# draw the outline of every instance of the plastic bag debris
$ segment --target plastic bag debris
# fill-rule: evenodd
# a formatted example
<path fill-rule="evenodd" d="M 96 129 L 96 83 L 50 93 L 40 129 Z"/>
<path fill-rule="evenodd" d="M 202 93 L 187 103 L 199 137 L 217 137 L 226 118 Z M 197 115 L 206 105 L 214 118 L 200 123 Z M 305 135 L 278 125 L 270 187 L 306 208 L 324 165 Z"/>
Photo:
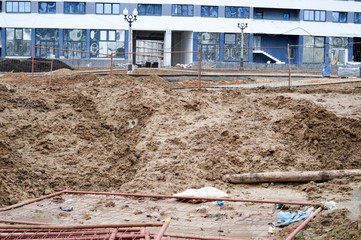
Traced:
<path fill-rule="evenodd" d="M 324 202 L 324 206 L 326 210 L 330 210 L 332 211 L 336 209 L 337 209 L 336 202 L 332 201 L 327 201 L 329 202 Z"/>
<path fill-rule="evenodd" d="M 296 222 L 307 218 L 311 212 L 311 210 L 307 210 L 309 211 L 297 211 L 296 213 L 284 212 L 282 211 L 277 214 L 277 217 L 280 219 L 276 222 L 273 222 L 273 225 L 277 227 L 282 226 L 286 226 L 294 222 Z"/>
<path fill-rule="evenodd" d="M 60 205 L 59 204 L 59 209 L 61 209 L 63 211 L 72 211 L 73 209 L 73 207 L 72 206 L 68 207 L 64 207 Z"/>

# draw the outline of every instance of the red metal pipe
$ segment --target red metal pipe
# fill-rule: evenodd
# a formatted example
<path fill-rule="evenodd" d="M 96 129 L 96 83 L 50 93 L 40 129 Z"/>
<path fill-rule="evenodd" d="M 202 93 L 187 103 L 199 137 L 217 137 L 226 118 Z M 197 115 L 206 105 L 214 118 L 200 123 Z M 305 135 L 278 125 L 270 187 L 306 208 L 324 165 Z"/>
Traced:
<path fill-rule="evenodd" d="M 53 61 L 51 61 L 50 75 L 50 79 L 49 86 L 50 87 L 52 81 L 52 77 L 53 65 Z"/>
<path fill-rule="evenodd" d="M 76 229 L 97 228 L 112 228 L 133 227 L 159 227 L 163 226 L 163 223 L 123 223 L 121 224 L 101 224 L 95 225 L 97 224 L 89 225 L 21 225 L 11 226 L 12 229 Z M 6 225 L 0 225 L 0 229 L 6 229 L 10 227 Z"/>
<path fill-rule="evenodd" d="M 109 236 L 109 240 L 115 240 L 118 230 L 116 227 L 112 232 L 110 238 Z"/>
<path fill-rule="evenodd" d="M 297 202 L 279 201 L 257 200 L 238 199 L 224 198 L 218 198 L 196 197 L 177 196 L 169 195 L 163 195 L 145 194 L 141 194 L 119 193 L 100 192 L 80 191 L 64 190 L 64 193 L 71 194 L 83 194 L 104 195 L 122 196 L 129 197 L 141 197 L 162 198 L 168 198 L 186 200 L 197 200 L 218 201 L 239 202 L 263 203 L 279 204 L 294 205 L 312 206 L 316 204 L 309 202 Z"/>
<path fill-rule="evenodd" d="M 164 234 L 164 237 L 178 238 L 189 239 L 206 240 L 240 240 L 238 239 L 230 239 L 226 238 L 212 237 L 204 237 L 198 236 L 184 235 L 168 234 Z"/>
<path fill-rule="evenodd" d="M 71 239 L 72 240 L 94 240 L 105 239 L 109 239 L 109 233 L 108 235 L 90 236 L 79 236 L 59 235 L 59 236 L 52 238 L 45 238 L 43 239 L 53 240 L 57 240 L 62 239 L 67 240 Z M 145 238 L 145 235 L 124 235 L 120 236 L 117 236 L 116 239 L 136 239 Z M 19 236 L 6 236 L 6 239 L 40 239 L 35 235 L 31 236 L 29 236 L 29 238 L 26 236 L 23 237 Z"/>
<path fill-rule="evenodd" d="M 287 240 L 292 240 L 302 229 L 306 227 L 306 225 L 323 209 L 320 207 L 310 215 L 305 221 L 290 234 L 286 239 Z"/>
<path fill-rule="evenodd" d="M 58 192 L 47 195 L 37 198 L 33 199 L 20 203 L 7 207 L 3 208 L 0 209 L 0 212 L 5 211 L 11 210 L 28 204 L 43 200 L 44 199 L 45 199 L 60 195 L 63 193 L 67 192 L 63 190 L 63 191 Z"/>
<path fill-rule="evenodd" d="M 34 59 L 35 51 L 35 47 L 33 44 L 32 49 L 32 84 L 34 84 Z"/>
<path fill-rule="evenodd" d="M 201 86 L 201 61 L 200 54 L 200 50 L 197 51 L 198 68 L 198 90 L 200 90 Z"/>
<path fill-rule="evenodd" d="M 111 53 L 110 58 L 110 66 L 111 64 L 110 69 L 110 76 L 113 77 L 113 53 Z"/>
<path fill-rule="evenodd" d="M 8 220 L 4 220 L 0 219 L 0 223 L 18 224 L 29 225 L 50 225 L 52 224 L 37 222 L 32 222 L 22 221 Z"/>
<path fill-rule="evenodd" d="M 161 228 L 155 238 L 155 240 L 161 240 L 170 223 L 171 219 L 169 218 L 167 218 L 164 222 L 163 226 Z"/>

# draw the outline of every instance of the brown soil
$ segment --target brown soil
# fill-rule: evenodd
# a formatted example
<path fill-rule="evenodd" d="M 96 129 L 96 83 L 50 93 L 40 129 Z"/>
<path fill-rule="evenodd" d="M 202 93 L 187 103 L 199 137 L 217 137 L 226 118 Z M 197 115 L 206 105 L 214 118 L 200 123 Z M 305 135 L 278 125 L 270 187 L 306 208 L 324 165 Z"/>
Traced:
<path fill-rule="evenodd" d="M 92 74 L 57 77 L 51 88 L 39 85 L 8 83 L 0 83 L 0 189 L 0 205 L 6 205 L 64 189 L 171 194 L 190 188 L 213 186 L 225 189 L 238 189 L 233 185 L 222 182 L 223 174 L 268 171 L 361 169 L 361 130 L 360 115 L 351 118 L 337 116 L 343 106 L 329 110 L 314 101 L 293 97 L 302 94 L 320 94 L 347 97 L 354 100 L 354 105 L 358 105 L 361 98 L 360 83 L 346 86 L 302 88 L 290 91 L 285 88 L 273 89 L 242 89 L 175 91 L 173 86 L 155 75 L 136 79 L 127 76 L 111 77 L 99 77 Z M 332 199 L 343 201 L 350 198 L 353 189 L 361 179 L 355 177 L 335 180 L 320 185 L 315 183 L 304 184 L 276 185 L 281 188 L 291 188 L 308 193 L 309 200 L 318 201 Z M 309 234 L 318 234 L 315 229 Z M 248 188 L 245 184 L 238 188 Z"/>

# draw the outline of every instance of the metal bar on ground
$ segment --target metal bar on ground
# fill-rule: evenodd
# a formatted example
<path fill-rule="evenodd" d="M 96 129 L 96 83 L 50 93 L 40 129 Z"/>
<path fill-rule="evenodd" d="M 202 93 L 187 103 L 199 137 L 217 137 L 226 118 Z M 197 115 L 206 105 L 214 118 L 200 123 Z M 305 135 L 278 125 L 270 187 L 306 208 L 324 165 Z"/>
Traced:
<path fill-rule="evenodd" d="M 167 218 L 164 222 L 163 226 L 161 228 L 155 238 L 155 240 L 161 240 L 170 223 L 171 219 L 169 218 Z"/>
<path fill-rule="evenodd" d="M 323 209 L 320 207 L 310 215 L 305 221 L 290 234 L 286 239 L 287 240 L 292 240 L 304 227 L 305 229 L 305 227 L 313 218 L 315 216 Z"/>
<path fill-rule="evenodd" d="M 132 227 L 159 227 L 163 226 L 163 223 L 121 223 L 119 224 L 103 224 L 83 225 L 21 225 L 11 226 L 12 229 L 77 229 L 96 228 L 111 228 Z M 6 225 L 0 225 L 0 229 L 6 229 L 10 227 Z"/>
<path fill-rule="evenodd" d="M 205 240 L 239 240 L 237 239 L 222 238 L 216 237 L 205 237 L 197 236 L 185 235 L 169 234 L 164 234 L 165 237 L 178 238 L 188 239 Z"/>
<path fill-rule="evenodd" d="M 32 203 L 43 200 L 47 198 L 49 198 L 60 195 L 63 193 L 65 193 L 65 191 L 62 191 L 58 192 L 47 195 L 37 198 L 29 200 L 24 202 L 9 206 L 9 207 L 2 208 L 1 207 L 0 212 L 5 211 L 7 211 L 16 208 Z"/>
<path fill-rule="evenodd" d="M 39 222 L 33 222 L 23 221 L 7 220 L 0 219 L 0 223 L 16 224 L 31 225 L 51 225 L 51 224 Z"/>
<path fill-rule="evenodd" d="M 121 193 L 99 192 L 84 191 L 80 191 L 64 190 L 63 193 L 72 194 L 83 194 L 104 195 L 122 196 L 129 197 L 142 197 L 163 198 L 168 198 L 184 200 L 199 200 L 216 201 L 221 200 L 219 201 L 240 202 L 265 203 L 277 204 L 278 203 L 282 204 L 295 205 L 311 206 L 315 205 L 315 203 L 307 202 L 301 202 L 279 201 L 257 200 L 242 199 L 222 198 L 195 197 L 180 196 L 166 195 L 144 194 L 139 194 Z"/>

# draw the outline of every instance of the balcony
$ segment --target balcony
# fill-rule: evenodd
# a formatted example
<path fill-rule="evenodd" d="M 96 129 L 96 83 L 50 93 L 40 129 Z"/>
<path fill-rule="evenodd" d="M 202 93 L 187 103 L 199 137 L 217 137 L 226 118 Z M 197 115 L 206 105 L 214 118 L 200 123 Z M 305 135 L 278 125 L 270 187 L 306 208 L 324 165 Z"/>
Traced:
<path fill-rule="evenodd" d="M 300 19 L 300 10 L 292 9 L 279 9 L 261 8 L 254 8 L 253 13 L 254 19 L 272 20 L 289 21 L 299 21 Z"/>

